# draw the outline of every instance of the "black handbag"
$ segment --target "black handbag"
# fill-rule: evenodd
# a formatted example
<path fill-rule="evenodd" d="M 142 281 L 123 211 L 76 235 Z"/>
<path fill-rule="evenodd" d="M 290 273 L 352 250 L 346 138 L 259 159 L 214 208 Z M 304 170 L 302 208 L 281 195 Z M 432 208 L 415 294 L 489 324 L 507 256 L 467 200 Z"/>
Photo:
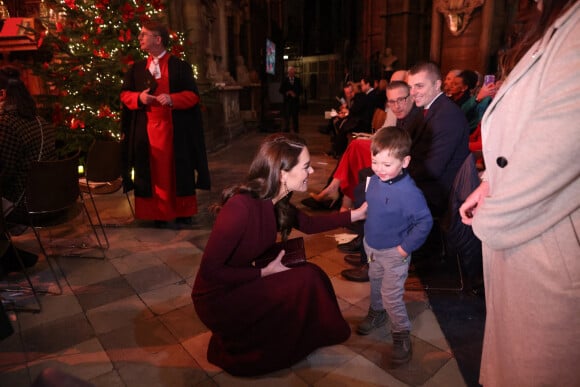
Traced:
<path fill-rule="evenodd" d="M 281 250 L 285 250 L 285 254 L 282 259 L 282 264 L 289 267 L 299 266 L 306 263 L 306 256 L 303 236 L 286 240 L 284 243 L 283 241 L 275 243 L 254 261 L 254 267 L 262 268 L 266 266 L 277 257 Z"/>

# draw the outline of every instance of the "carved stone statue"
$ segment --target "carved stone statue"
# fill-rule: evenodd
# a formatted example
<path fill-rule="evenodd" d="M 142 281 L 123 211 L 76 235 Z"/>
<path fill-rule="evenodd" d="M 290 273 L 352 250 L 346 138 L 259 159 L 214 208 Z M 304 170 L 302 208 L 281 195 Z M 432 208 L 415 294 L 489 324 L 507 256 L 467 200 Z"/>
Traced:
<path fill-rule="evenodd" d="M 394 65 L 398 58 L 392 53 L 392 49 L 387 47 L 381 57 L 381 63 L 383 67 L 383 70 L 387 72 L 389 71 L 393 71 L 394 69 Z"/>
<path fill-rule="evenodd" d="M 435 0 L 434 5 L 437 11 L 443 14 L 446 22 L 451 33 L 455 36 L 460 35 L 467 27 L 473 11 L 484 4 L 484 0 Z"/>
<path fill-rule="evenodd" d="M 218 69 L 218 65 L 214 57 L 212 50 L 208 48 L 207 50 L 206 48 L 206 78 L 211 81 L 216 82 L 222 81 L 221 80 L 220 74 Z"/>
<path fill-rule="evenodd" d="M 236 75 L 237 83 L 241 85 L 247 85 L 251 83 L 250 77 L 248 69 L 245 64 L 243 56 L 238 56 L 236 59 L 237 64 L 236 69 Z"/>

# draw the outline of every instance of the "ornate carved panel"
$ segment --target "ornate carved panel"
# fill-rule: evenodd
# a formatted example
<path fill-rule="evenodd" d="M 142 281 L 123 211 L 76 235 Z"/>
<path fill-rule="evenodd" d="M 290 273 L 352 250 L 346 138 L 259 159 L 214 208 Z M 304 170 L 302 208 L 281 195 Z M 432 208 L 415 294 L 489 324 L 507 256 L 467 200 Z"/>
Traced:
<path fill-rule="evenodd" d="M 460 35 L 467 27 L 473 11 L 484 4 L 484 0 L 435 0 L 434 5 L 437 11 L 443 14 L 447 25 L 451 33 L 456 36 Z"/>

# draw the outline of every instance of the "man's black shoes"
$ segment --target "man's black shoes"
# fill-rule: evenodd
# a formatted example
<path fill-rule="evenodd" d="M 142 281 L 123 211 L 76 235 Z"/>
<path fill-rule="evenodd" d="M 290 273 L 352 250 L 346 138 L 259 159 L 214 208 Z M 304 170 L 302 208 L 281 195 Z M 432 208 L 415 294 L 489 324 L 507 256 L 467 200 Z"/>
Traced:
<path fill-rule="evenodd" d="M 337 246 L 339 250 L 345 253 L 350 254 L 360 253 L 362 248 L 362 245 L 363 237 L 359 235 L 349 242 L 340 244 Z"/>

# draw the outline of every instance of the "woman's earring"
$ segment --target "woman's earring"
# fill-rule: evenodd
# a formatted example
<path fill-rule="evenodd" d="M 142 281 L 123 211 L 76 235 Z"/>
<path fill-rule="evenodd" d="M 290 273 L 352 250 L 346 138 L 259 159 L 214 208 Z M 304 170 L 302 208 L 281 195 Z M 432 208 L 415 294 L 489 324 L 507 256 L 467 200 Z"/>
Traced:
<path fill-rule="evenodd" d="M 284 196 L 287 196 L 290 192 L 290 191 L 287 186 L 286 182 L 284 182 L 283 185 L 284 185 L 284 189 L 285 191 Z"/>

